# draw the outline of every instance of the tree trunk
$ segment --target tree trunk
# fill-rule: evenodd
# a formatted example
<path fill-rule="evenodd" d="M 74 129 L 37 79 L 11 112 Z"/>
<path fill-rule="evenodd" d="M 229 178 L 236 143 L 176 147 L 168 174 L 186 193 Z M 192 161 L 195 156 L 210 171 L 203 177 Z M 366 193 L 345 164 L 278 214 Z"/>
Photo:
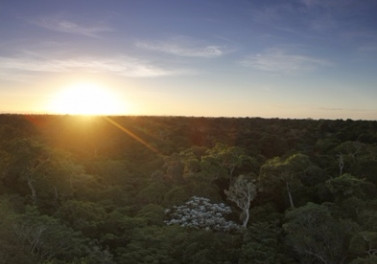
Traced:
<path fill-rule="evenodd" d="M 246 206 L 244 209 L 245 218 L 244 218 L 242 226 L 245 228 L 246 228 L 250 217 L 249 209 L 250 207 L 250 200 L 247 204 L 247 208 Z"/>
<path fill-rule="evenodd" d="M 59 193 L 56 186 L 54 186 L 54 188 L 55 202 L 58 203 L 59 201 Z"/>
<path fill-rule="evenodd" d="M 344 161 L 343 154 L 339 154 L 338 157 L 339 174 L 340 177 L 343 173 L 344 163 Z"/>
<path fill-rule="evenodd" d="M 235 166 L 232 166 L 229 170 L 229 178 L 231 181 L 233 177 L 233 173 L 235 169 Z"/>
<path fill-rule="evenodd" d="M 31 195 L 34 206 L 35 205 L 37 204 L 37 193 L 35 188 L 33 184 L 32 178 L 29 174 L 27 177 L 27 183 L 30 190 L 31 191 Z"/>
<path fill-rule="evenodd" d="M 289 187 L 289 183 L 287 181 L 286 183 L 286 189 L 288 194 L 290 205 L 291 208 L 295 208 L 292 195 Z"/>

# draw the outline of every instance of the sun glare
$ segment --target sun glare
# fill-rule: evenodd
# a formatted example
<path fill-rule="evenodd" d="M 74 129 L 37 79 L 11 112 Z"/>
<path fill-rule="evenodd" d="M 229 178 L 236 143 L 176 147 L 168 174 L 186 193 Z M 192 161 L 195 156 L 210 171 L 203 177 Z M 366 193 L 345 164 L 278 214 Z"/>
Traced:
<path fill-rule="evenodd" d="M 120 102 L 110 90 L 93 83 L 78 83 L 65 88 L 56 94 L 55 98 L 50 103 L 50 111 L 60 114 L 91 115 L 109 115 L 124 114 L 126 106 L 125 104 Z"/>

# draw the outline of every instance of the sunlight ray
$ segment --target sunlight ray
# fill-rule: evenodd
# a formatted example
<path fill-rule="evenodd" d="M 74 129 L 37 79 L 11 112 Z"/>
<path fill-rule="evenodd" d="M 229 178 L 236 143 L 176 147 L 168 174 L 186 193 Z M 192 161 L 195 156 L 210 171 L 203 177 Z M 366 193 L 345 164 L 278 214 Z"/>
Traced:
<path fill-rule="evenodd" d="M 118 128 L 125 133 L 143 145 L 152 151 L 158 154 L 161 154 L 159 150 L 158 150 L 154 147 L 138 136 L 134 133 L 129 130 L 115 121 L 109 117 L 104 116 L 105 120 L 109 122 L 111 124 Z"/>

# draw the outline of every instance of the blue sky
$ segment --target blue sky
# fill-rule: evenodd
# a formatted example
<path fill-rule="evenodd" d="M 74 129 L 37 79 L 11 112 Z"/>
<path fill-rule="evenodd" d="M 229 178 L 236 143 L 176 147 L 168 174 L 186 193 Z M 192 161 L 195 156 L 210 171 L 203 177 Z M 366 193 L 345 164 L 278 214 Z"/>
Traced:
<path fill-rule="evenodd" d="M 334 118 L 377 119 L 377 0 L 332 0 L 252 1 L 194 0 L 114 1 L 108 0 L 76 1 L 36 1 L 2 0 L 0 6 L 0 112 L 19 112 L 44 113 L 49 112 L 48 103 L 57 91 L 76 82 L 91 82 L 110 90 L 127 106 L 120 114 L 211 116 L 247 116 L 295 118 Z"/>

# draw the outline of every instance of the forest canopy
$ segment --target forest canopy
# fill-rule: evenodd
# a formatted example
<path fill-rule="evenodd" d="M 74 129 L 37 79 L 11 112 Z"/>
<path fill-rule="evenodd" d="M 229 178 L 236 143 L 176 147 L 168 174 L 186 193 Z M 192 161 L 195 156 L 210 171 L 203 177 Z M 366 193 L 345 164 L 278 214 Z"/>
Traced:
<path fill-rule="evenodd" d="M 366 264 L 377 263 L 377 121 L 288 119 L 163 117 L 131 116 L 88 117 L 63 115 L 3 115 L 0 120 L 0 263 L 84 264 L 99 263 L 242 263 L 283 263 Z"/>

